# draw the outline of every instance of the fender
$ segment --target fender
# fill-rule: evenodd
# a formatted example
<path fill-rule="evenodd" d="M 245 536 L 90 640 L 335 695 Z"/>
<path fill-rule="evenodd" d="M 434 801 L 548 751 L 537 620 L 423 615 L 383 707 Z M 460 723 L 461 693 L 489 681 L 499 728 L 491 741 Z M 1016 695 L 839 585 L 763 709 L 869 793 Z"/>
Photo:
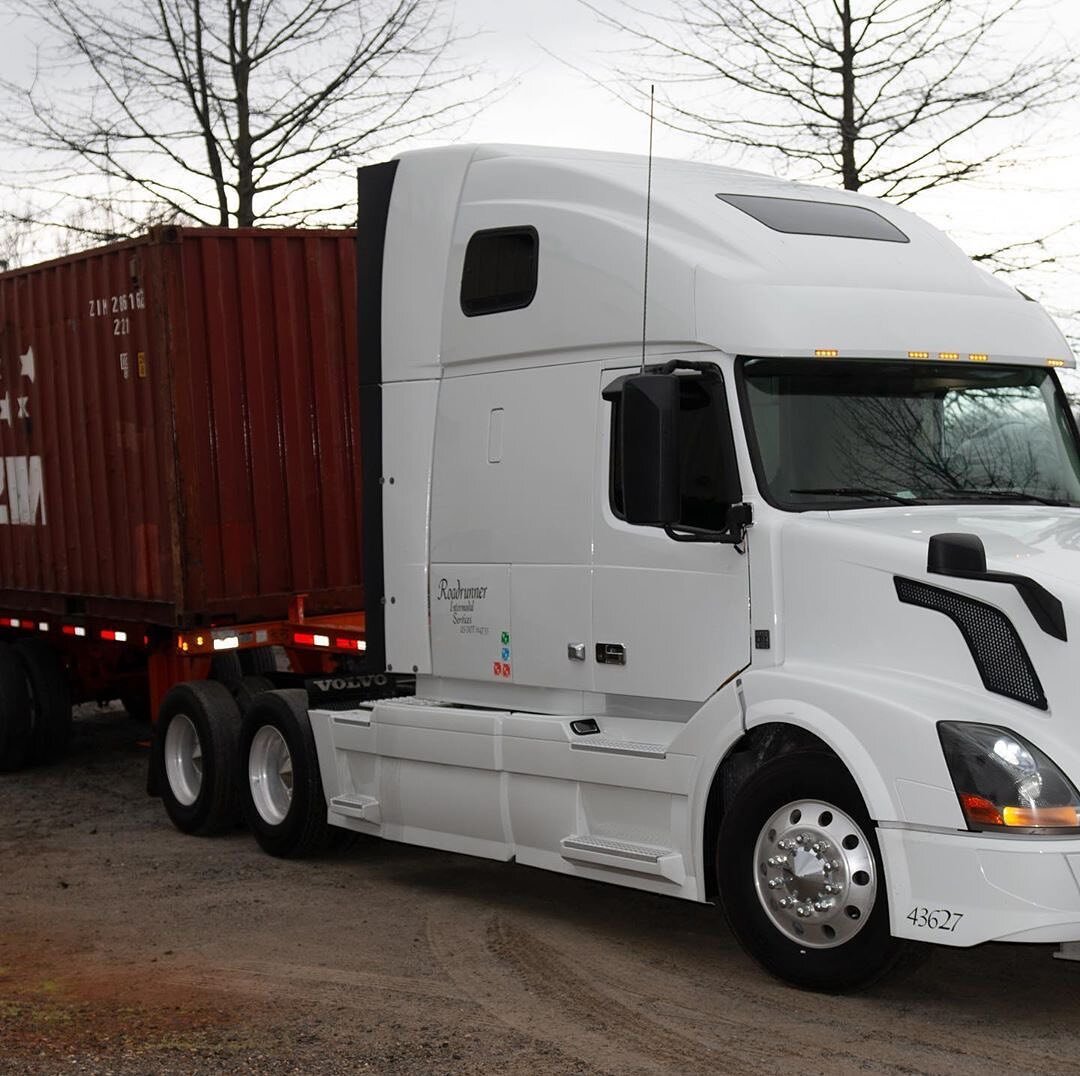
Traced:
<path fill-rule="evenodd" d="M 881 670 L 856 670 L 789 663 L 785 667 L 748 672 L 743 678 L 747 730 L 771 722 L 788 723 L 809 731 L 826 743 L 842 760 L 858 786 L 871 816 L 877 821 L 960 830 L 966 829 L 937 735 L 936 722 L 947 719 L 987 720 L 985 699 L 972 700 L 949 686 Z"/>

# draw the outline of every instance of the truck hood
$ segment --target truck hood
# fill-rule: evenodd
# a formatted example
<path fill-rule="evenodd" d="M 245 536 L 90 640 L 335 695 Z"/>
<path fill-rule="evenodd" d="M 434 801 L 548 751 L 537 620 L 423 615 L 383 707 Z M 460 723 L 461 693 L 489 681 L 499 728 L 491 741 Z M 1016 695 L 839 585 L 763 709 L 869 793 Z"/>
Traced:
<path fill-rule="evenodd" d="M 962 506 L 870 509 L 827 513 L 828 520 L 853 532 L 865 534 L 867 550 L 881 545 L 874 538 L 905 543 L 900 558 L 907 571 L 911 554 L 907 542 L 921 548 L 921 564 L 925 569 L 927 545 L 932 535 L 949 532 L 973 533 L 981 539 L 986 550 L 988 569 L 1031 575 L 1049 586 L 1051 581 L 1080 584 L 1080 510 L 1045 506 L 1009 504 L 1005 505 L 966 505 Z"/>

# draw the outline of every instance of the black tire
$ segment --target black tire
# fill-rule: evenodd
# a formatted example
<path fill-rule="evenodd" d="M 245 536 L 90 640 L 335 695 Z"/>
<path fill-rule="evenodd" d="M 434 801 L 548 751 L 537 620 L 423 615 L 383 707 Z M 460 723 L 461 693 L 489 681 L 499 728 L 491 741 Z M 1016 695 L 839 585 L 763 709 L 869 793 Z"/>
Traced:
<path fill-rule="evenodd" d="M 314 736 L 307 713 L 308 698 L 305 690 L 290 689 L 267 692 L 258 697 L 244 719 L 240 744 L 241 771 L 240 780 L 244 819 L 265 852 L 278 857 L 297 858 L 318 853 L 329 847 L 333 830 L 327 821 L 327 806 L 318 763 Z M 275 819 L 266 804 L 267 791 L 252 792 L 257 785 L 265 789 L 251 774 L 259 771 L 260 744 L 267 740 L 280 747 L 270 730 L 275 730 L 287 749 L 291 767 L 291 793 Z M 256 796 L 264 797 L 257 804 Z"/>
<path fill-rule="evenodd" d="M 0 772 L 12 772 L 24 767 L 31 744 L 33 729 L 33 713 L 26 678 L 22 664 L 13 650 L 5 645 L 0 645 Z"/>
<path fill-rule="evenodd" d="M 231 688 L 244 674 L 239 654 L 234 651 L 215 654 L 211 659 L 210 680 L 223 684 Z"/>
<path fill-rule="evenodd" d="M 237 747 L 241 723 L 238 707 L 225 685 L 210 680 L 181 683 L 171 689 L 162 703 L 155 732 L 153 760 L 156 784 L 168 815 L 178 830 L 188 834 L 208 836 L 233 828 L 238 818 L 236 787 Z M 190 738 L 193 731 L 197 738 L 198 764 L 187 765 L 194 753 Z"/>
<path fill-rule="evenodd" d="M 242 717 L 246 716 L 257 697 L 270 691 L 274 690 L 275 685 L 267 677 L 258 675 L 246 675 L 231 686 L 231 691 Z"/>
<path fill-rule="evenodd" d="M 259 647 L 238 652 L 241 666 L 245 674 L 261 676 L 277 672 L 277 656 L 273 647 Z"/>
<path fill-rule="evenodd" d="M 72 706 L 67 674 L 62 662 L 54 650 L 41 640 L 29 638 L 16 642 L 12 648 L 21 663 L 28 685 L 30 698 L 32 730 L 27 752 L 27 761 L 34 764 L 54 762 L 65 754 L 70 740 L 72 724 Z"/>
<path fill-rule="evenodd" d="M 717 846 L 716 871 L 725 913 L 736 937 L 746 952 L 771 974 L 800 988 L 838 994 L 863 988 L 889 971 L 904 953 L 907 944 L 891 936 L 885 876 L 875 831 L 858 789 L 845 767 L 836 757 L 823 752 L 796 751 L 765 764 L 738 789 L 723 818 Z M 823 852 L 812 853 L 827 866 L 824 874 L 811 862 L 812 876 L 800 880 L 786 867 L 776 867 L 757 847 L 760 837 L 763 850 L 775 849 L 776 827 L 765 829 L 782 808 L 802 802 L 815 802 L 834 808 L 817 816 L 829 820 L 824 829 L 792 812 L 782 822 L 793 846 L 800 823 L 806 827 L 805 845 L 796 854 L 809 856 L 811 837 L 824 838 Z M 793 919 L 788 932 L 776 924 L 762 901 L 776 901 L 791 894 L 783 879 L 790 878 L 792 888 L 806 884 L 811 889 L 839 876 L 828 874 L 828 855 L 845 856 L 840 877 L 848 878 L 846 855 L 861 855 L 872 854 L 876 875 L 867 856 L 866 870 L 850 875 L 839 898 L 824 897 L 834 905 L 824 912 L 811 911 L 806 902 L 816 898 L 801 895 L 797 898 L 809 912 L 802 922 L 774 903 L 773 912 L 781 922 Z M 776 896 L 759 896 L 758 888 L 770 874 L 777 882 Z M 833 927 L 858 931 L 847 939 Z M 848 822 L 854 822 L 865 839 L 865 847 Z M 845 855 L 844 840 L 855 842 Z M 805 935 L 803 944 L 794 937 L 799 930 Z"/>

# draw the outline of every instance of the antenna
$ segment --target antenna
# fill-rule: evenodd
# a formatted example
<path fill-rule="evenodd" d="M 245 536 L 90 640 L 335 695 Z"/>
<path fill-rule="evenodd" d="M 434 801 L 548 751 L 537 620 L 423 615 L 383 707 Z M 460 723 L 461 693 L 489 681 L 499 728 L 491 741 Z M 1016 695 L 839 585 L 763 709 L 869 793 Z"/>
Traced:
<path fill-rule="evenodd" d="M 651 197 L 652 175 L 654 108 L 655 85 L 650 85 L 649 135 L 648 152 L 646 213 L 645 224 L 644 276 L 643 285 L 642 336 L 641 371 L 644 372 L 646 359 L 646 346 L 649 258 L 651 213 Z"/>

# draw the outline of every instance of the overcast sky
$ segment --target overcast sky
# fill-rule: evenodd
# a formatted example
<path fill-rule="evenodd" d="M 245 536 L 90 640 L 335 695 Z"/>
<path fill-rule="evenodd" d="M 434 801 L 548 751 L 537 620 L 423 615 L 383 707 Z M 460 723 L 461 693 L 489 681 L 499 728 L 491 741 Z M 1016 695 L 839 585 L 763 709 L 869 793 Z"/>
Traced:
<path fill-rule="evenodd" d="M 472 123 L 468 140 L 576 146 L 644 153 L 648 143 L 647 120 L 574 68 L 602 75 L 609 55 L 620 46 L 619 38 L 576 0 L 456 0 L 460 27 L 481 32 L 469 51 L 500 83 L 512 84 L 503 98 Z M 1025 166 L 988 180 L 921 197 L 910 207 L 945 229 L 970 252 L 992 248 L 995 244 L 1046 235 L 1080 218 L 1080 100 L 1044 136 Z M 1043 39 L 1072 41 L 1080 48 L 1080 0 L 1050 0 L 1033 6 L 1014 38 L 1024 48 Z M 1066 266 L 1039 273 L 1024 281 L 1059 315 L 1080 311 L 1080 261 L 1079 257 Z M 763 159 L 725 160 L 724 150 L 659 126 L 654 134 L 657 155 L 703 159 L 766 171 L 770 165 Z M 656 13 L 672 7 L 671 0 L 647 0 L 641 5 Z M 1080 256 L 1080 227 L 1069 237 L 1068 248 Z"/>
<path fill-rule="evenodd" d="M 466 134 L 468 140 L 589 147 L 643 153 L 648 145 L 647 120 L 581 71 L 603 80 L 607 62 L 623 41 L 577 0 L 455 0 L 459 29 L 476 35 L 465 48 L 465 59 L 480 67 L 488 79 L 502 87 L 502 96 L 475 120 Z M 910 207 L 945 229 L 971 253 L 1046 235 L 1080 220 L 1080 93 L 1078 99 L 1056 124 L 1045 129 L 1024 166 L 989 181 L 961 185 L 919 197 Z M 1070 336 L 1080 341 L 1080 227 L 1076 227 L 1057 243 L 1058 252 L 1075 256 L 1050 269 L 1013 282 L 1036 294 L 1057 316 L 1073 316 Z M 1070 42 L 1080 49 L 1080 0 L 1026 0 L 1024 21 L 1009 35 L 1009 46 L 1027 50 L 1042 40 Z M 744 156 L 737 160 L 720 148 L 658 126 L 655 133 L 655 151 L 660 156 L 702 159 L 765 171 L 773 167 L 768 160 Z M 23 39 L 22 25 L 11 23 L 0 43 L 0 56 L 8 76 L 31 62 L 34 42 Z M 639 5 L 655 13 L 673 9 L 673 0 L 638 0 Z M 615 10 L 616 0 L 595 0 Z"/>

